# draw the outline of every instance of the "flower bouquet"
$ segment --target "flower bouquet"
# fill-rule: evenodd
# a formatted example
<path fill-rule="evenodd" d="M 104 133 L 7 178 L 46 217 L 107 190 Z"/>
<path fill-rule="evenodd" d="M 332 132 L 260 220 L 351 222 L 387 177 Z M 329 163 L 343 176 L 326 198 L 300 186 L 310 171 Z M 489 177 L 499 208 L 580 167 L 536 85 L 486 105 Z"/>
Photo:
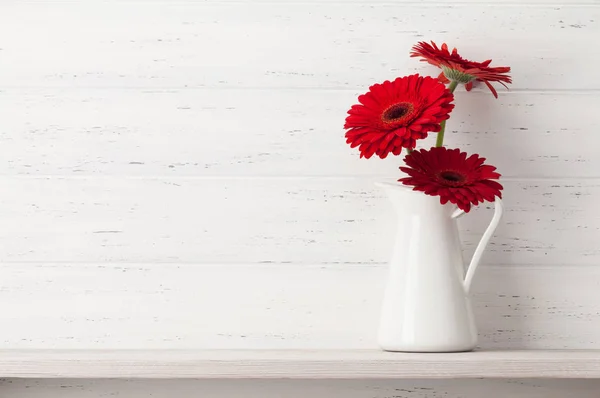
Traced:
<path fill-rule="evenodd" d="M 368 92 L 358 97 L 359 104 L 351 106 L 345 124 L 347 142 L 353 148 L 358 147 L 361 158 L 397 156 L 405 150 L 404 165 L 399 169 L 407 175 L 399 179 L 402 184 L 380 184 L 387 192 L 398 213 L 398 230 L 384 298 L 379 331 L 379 345 L 388 351 L 439 352 L 469 351 L 476 346 L 477 335 L 468 294 L 473 276 L 484 249 L 499 222 L 502 212 L 500 175 L 494 166 L 485 163 L 486 159 L 476 154 L 469 155 L 459 149 L 448 149 L 443 146 L 446 123 L 454 106 L 454 92 L 461 84 L 468 92 L 478 83 L 484 83 L 497 99 L 498 93 L 491 83 L 497 82 L 505 86 L 511 82 L 509 67 L 490 67 L 491 60 L 476 62 L 465 59 L 454 48 L 451 53 L 445 43 L 440 48 L 434 43 L 420 42 L 412 48 L 411 57 L 418 57 L 442 70 L 438 77 L 412 75 L 372 85 Z M 474 206 L 487 201 L 495 203 L 495 214 L 477 247 L 468 268 L 464 267 L 456 219 Z M 428 149 L 416 149 L 419 141 L 427 137 L 428 133 L 437 133 L 436 146 Z"/>

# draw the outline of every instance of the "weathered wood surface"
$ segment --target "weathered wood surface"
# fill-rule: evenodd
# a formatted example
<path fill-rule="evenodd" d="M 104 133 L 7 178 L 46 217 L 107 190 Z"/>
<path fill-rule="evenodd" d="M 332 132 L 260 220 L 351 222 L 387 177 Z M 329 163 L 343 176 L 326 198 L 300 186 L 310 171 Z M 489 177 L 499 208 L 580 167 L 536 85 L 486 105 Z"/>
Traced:
<path fill-rule="evenodd" d="M 599 1 L 560 2 L 555 0 L 503 1 L 213 1 L 111 0 L 107 1 L 6 1 L 0 4 L 0 298 L 1 348 L 299 348 L 373 348 L 380 299 L 393 229 L 391 207 L 371 183 L 379 178 L 394 178 L 399 159 L 360 161 L 341 139 L 344 112 L 370 83 L 410 73 L 436 73 L 435 69 L 405 56 L 416 40 L 447 41 L 473 60 L 492 57 L 495 64 L 513 66 L 514 85 L 496 101 L 483 89 L 457 95 L 458 106 L 449 125 L 448 144 L 484 154 L 505 176 L 507 213 L 476 278 L 474 300 L 484 348 L 599 348 L 600 312 L 598 307 L 600 215 L 596 204 L 600 183 L 596 116 L 600 95 L 596 42 L 600 32 Z M 479 380 L 432 382 L 260 382 L 3 380 L 0 395 L 19 398 L 174 397 L 217 396 L 221 397 L 476 398 L 530 398 L 597 397 L 600 386 L 596 381 Z M 490 215 L 485 208 L 462 220 L 467 257 Z"/>
<path fill-rule="evenodd" d="M 401 158 L 363 160 L 344 141 L 343 120 L 361 90 L 296 90 L 246 89 L 168 90 L 0 89 L 0 107 L 3 111 L 0 127 L 0 174 L 55 175 L 70 176 L 95 175 L 164 176 L 324 176 L 397 176 Z M 532 178 L 567 177 L 599 178 L 600 174 L 599 146 L 595 138 L 596 118 L 589 117 L 590 110 L 600 108 L 600 96 L 590 93 L 571 93 L 509 92 L 497 99 L 485 92 L 459 92 L 456 96 L 456 109 L 448 123 L 447 145 L 483 155 L 506 177 Z"/>
<path fill-rule="evenodd" d="M 157 178 L 99 177 L 66 178 L 55 177 L 5 177 L 0 180 L 0 218 L 5 225 L 0 231 L 0 262 L 82 262 L 191 263 L 385 263 L 389 259 L 395 226 L 394 212 L 383 192 L 374 186 L 374 179 L 332 178 Z M 600 187 L 596 180 L 564 180 L 516 181 L 506 180 L 504 194 L 506 206 L 505 216 L 484 257 L 486 264 L 578 264 L 597 265 L 599 260 L 600 212 L 597 205 Z M 460 220 L 468 259 L 491 218 L 491 209 L 480 208 Z"/>
<path fill-rule="evenodd" d="M 315 265 L 270 264 L 254 265 L 111 264 L 107 263 L 40 264 L 3 264 L 0 268 L 0 300 L 3 309 L 0 348 L 43 349 L 215 349 L 372 349 L 377 347 L 376 335 L 381 298 L 387 271 L 387 266 Z M 473 298 L 480 335 L 480 346 L 484 349 L 596 349 L 599 343 L 600 315 L 597 304 L 600 281 L 600 270 L 593 266 L 483 266 L 474 280 Z"/>
<path fill-rule="evenodd" d="M 432 74 L 436 70 L 408 57 L 411 46 L 419 40 L 447 41 L 459 46 L 463 55 L 474 60 L 494 59 L 496 65 L 510 65 L 513 69 L 514 89 L 577 89 L 581 90 L 600 89 L 600 77 L 597 72 L 594 48 L 600 32 L 600 7 L 578 3 L 574 6 L 552 4 L 518 7 L 494 7 L 489 4 L 427 5 L 417 3 L 356 3 L 250 2 L 115 2 L 11 2 L 3 5 L 0 14 L 0 31 L 3 67 L 0 76 L 0 87 L 101 87 L 106 88 L 243 87 L 364 88 L 376 81 L 425 70 Z"/>
<path fill-rule="evenodd" d="M 518 380 L 454 380 L 432 381 L 415 380 L 381 381 L 375 383 L 371 381 L 301 381 L 297 380 L 287 381 L 238 380 L 219 381 L 203 380 L 52 380 L 10 379 L 0 382 L 0 391 L 9 397 L 30 398 L 102 398 L 112 396 L 130 398 L 146 398 L 150 396 L 158 398 L 196 398 L 207 397 L 230 398 L 305 398 L 309 396 L 324 397 L 365 398 L 481 398 L 483 391 L 488 398 L 563 398 L 567 397 L 588 398 L 597 398 L 600 387 L 600 380 L 536 380 L 532 379 Z"/>
<path fill-rule="evenodd" d="M 129 379 L 133 378 L 150 379 L 199 379 L 330 380 L 439 379 L 474 378 L 523 378 L 600 379 L 600 350 L 537 350 L 477 351 L 465 353 L 392 353 L 379 350 L 217 350 L 0 350 L 0 377 L 17 378 L 73 378 Z"/>

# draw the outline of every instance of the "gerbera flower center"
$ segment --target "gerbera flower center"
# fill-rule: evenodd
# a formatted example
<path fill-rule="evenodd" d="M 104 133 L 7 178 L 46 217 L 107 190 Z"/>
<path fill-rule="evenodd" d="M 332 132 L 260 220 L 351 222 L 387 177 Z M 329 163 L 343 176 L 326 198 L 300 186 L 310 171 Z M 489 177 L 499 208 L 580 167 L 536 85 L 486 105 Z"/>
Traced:
<path fill-rule="evenodd" d="M 413 151 L 403 159 L 407 167 L 400 166 L 400 170 L 409 176 L 399 179 L 405 185 L 412 186 L 414 191 L 421 191 L 428 195 L 440 197 L 440 204 L 444 205 L 448 203 L 454 204 L 467 213 L 473 206 L 485 201 L 494 201 L 496 197 L 501 198 L 502 185 L 496 181 L 500 176 L 494 166 L 484 164 L 485 159 L 475 154 L 470 156 L 458 149 L 448 149 L 444 147 L 434 147 L 428 150 L 422 149 Z"/>
<path fill-rule="evenodd" d="M 440 177 L 445 181 L 453 184 L 462 182 L 465 180 L 465 176 L 455 171 L 447 170 L 448 171 L 443 171 L 440 173 Z"/>
<path fill-rule="evenodd" d="M 384 111 L 382 115 L 382 120 L 386 123 L 393 123 L 398 121 L 402 119 L 406 116 L 412 113 L 413 109 L 414 109 L 413 104 L 406 102 L 398 103 L 391 106 Z"/>

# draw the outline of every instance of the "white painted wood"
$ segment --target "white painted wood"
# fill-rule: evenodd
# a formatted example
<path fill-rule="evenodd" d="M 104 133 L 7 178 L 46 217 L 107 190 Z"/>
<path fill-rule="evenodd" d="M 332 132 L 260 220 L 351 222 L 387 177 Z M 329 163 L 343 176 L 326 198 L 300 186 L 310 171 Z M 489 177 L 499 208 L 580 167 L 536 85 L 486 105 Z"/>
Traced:
<path fill-rule="evenodd" d="M 210 380 L 114 380 L 8 379 L 0 382 L 0 391 L 8 397 L 29 398 L 103 398 L 113 396 L 131 398 L 200 398 L 204 397 L 233 398 L 290 398 L 325 397 L 364 398 L 480 398 L 483 391 L 486 398 L 563 398 L 567 397 L 586 398 L 597 398 L 600 387 L 600 380 L 556 380 L 510 379 L 506 380 L 494 379 L 481 380 L 471 379 L 443 380 L 381 380 L 375 381 L 287 380 Z"/>
<path fill-rule="evenodd" d="M 4 227 L 0 229 L 0 260 L 14 262 L 81 262 L 236 263 L 384 263 L 389 260 L 395 228 L 391 204 L 372 179 L 308 178 L 118 178 L 34 178 L 13 177 L 0 179 L 0 217 Z M 600 228 L 600 214 L 596 203 L 600 187 L 596 180 L 504 181 L 505 216 L 483 258 L 483 264 L 598 264 L 600 253 L 597 242 Z M 487 205 L 460 219 L 467 261 L 492 217 Z"/>
<path fill-rule="evenodd" d="M 460 378 L 563 378 L 586 379 L 600 378 L 600 351 L 590 350 L 571 351 L 558 350 L 542 351 L 538 350 L 520 351 L 481 351 L 449 354 L 393 353 L 376 350 L 300 350 L 290 351 L 262 350 L 237 350 L 133 351 L 129 350 L 109 351 L 4 350 L 0 352 L 0 377 L 17 378 L 93 378 L 198 379 L 363 379 L 437 379 Z"/>
<path fill-rule="evenodd" d="M 493 57 L 496 64 L 513 66 L 514 86 L 496 102 L 485 90 L 460 95 L 449 142 L 486 155 L 507 177 L 508 219 L 483 260 L 488 264 L 512 264 L 483 267 L 475 282 L 474 298 L 483 348 L 598 348 L 600 313 L 598 309 L 598 174 L 595 114 L 599 96 L 598 54 L 593 51 L 600 28 L 598 1 L 512 0 L 485 1 L 289 1 L 56 1 L 0 1 L 0 258 L 0 346 L 4 348 L 145 349 L 337 349 L 373 348 L 385 267 L 376 264 L 388 260 L 390 230 L 386 200 L 370 184 L 381 176 L 393 178 L 398 159 L 361 163 L 341 139 L 344 113 L 355 97 L 373 82 L 413 72 L 435 73 L 435 69 L 405 56 L 417 40 L 449 41 L 472 59 Z M 269 381 L 51 381 L 7 379 L 0 382 L 0 396 L 30 398 L 125 396 L 130 397 L 294 397 L 403 398 L 598 397 L 599 381 L 565 381 L 511 380 L 334 382 Z M 484 209 L 464 220 L 467 256 L 489 216 Z"/>
<path fill-rule="evenodd" d="M 110 2 L 86 2 L 72 3 L 40 2 L 36 3 L 8 2 L 0 10 L 0 35 L 2 39 L 2 68 L 0 87 L 150 87 L 154 88 L 193 87 L 248 87 L 363 88 L 377 81 L 418 71 L 434 73 L 435 69 L 408 57 L 409 48 L 419 40 L 447 41 L 455 44 L 467 58 L 484 60 L 491 57 L 497 65 L 510 65 L 514 70 L 514 89 L 600 89 L 600 76 L 596 73 L 597 55 L 593 50 L 600 32 L 600 7 L 593 5 L 525 7 L 498 7 L 466 3 L 461 6 L 425 7 L 420 3 L 356 4 L 276 3 L 206 3 L 202 2 L 166 3 Z"/>
<path fill-rule="evenodd" d="M 378 320 L 387 267 L 381 266 L 263 264 L 259 265 L 221 265 L 206 266 L 171 264 L 22 264 L 3 264 L 0 268 L 0 302 L 2 306 L 2 326 L 0 330 L 0 349 L 332 349 L 375 349 Z M 480 349 L 597 349 L 600 342 L 600 315 L 597 306 L 600 283 L 600 269 L 595 266 L 565 266 L 556 267 L 486 266 L 480 268 L 474 280 L 472 300 L 480 334 Z"/>
<path fill-rule="evenodd" d="M 11 89 L 0 92 L 0 109 L 5 109 L 0 126 L 0 174 L 61 175 L 204 176 L 371 176 L 393 177 L 398 174 L 399 158 L 363 160 L 344 141 L 342 127 L 347 110 L 356 100 L 359 90 L 163 90 L 159 91 L 62 89 L 58 90 L 39 89 L 23 90 Z M 486 156 L 505 177 L 600 177 L 600 162 L 595 138 L 596 120 L 589 117 L 590 109 L 600 108 L 600 95 L 585 93 L 508 93 L 496 100 L 488 93 L 471 93 L 459 92 L 456 97 L 457 107 L 448 124 L 447 144 Z M 434 145 L 430 139 L 422 145 Z M 564 145 L 575 141 L 579 145 Z"/>

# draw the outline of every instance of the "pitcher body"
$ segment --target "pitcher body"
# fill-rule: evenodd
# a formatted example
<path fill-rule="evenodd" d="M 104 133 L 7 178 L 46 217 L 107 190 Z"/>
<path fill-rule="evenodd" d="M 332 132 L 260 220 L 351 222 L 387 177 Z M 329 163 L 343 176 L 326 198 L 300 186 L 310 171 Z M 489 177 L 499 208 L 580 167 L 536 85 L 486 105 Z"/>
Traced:
<path fill-rule="evenodd" d="M 456 218 L 463 213 L 451 204 L 441 205 L 438 197 L 428 196 L 398 184 L 380 184 L 386 191 L 396 210 L 398 227 L 383 301 L 378 338 L 379 346 L 386 351 L 419 352 L 456 352 L 473 350 L 477 343 L 477 332 L 469 296 L 469 285 L 481 254 L 498 221 L 495 217 L 479 246 L 466 279 L 461 247 Z M 502 212 L 497 212 L 498 218 Z"/>

